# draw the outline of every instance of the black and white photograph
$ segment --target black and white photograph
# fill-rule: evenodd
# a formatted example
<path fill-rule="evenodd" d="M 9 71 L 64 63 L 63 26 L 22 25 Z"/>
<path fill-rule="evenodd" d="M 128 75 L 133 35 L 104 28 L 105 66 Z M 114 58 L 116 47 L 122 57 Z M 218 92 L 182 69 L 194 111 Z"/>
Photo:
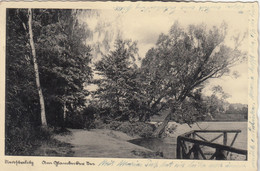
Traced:
<path fill-rule="evenodd" d="M 250 38 L 251 34 L 249 25 L 250 11 L 239 7 L 221 10 L 219 5 L 195 9 L 197 5 L 185 4 L 181 7 L 145 5 L 133 2 L 126 5 L 115 5 L 111 8 L 87 8 L 87 6 L 75 8 L 6 8 L 5 71 L 4 156 L 15 156 L 81 158 L 114 158 L 174 160 L 215 160 L 248 161 L 248 141 L 249 113 L 249 74 Z M 231 6 L 237 4 L 226 4 Z"/>

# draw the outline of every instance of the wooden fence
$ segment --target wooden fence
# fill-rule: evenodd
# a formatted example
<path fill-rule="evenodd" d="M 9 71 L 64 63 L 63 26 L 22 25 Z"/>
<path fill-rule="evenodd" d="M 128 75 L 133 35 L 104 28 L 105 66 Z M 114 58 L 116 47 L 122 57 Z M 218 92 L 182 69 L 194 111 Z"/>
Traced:
<path fill-rule="evenodd" d="M 182 135 L 178 136 L 177 141 L 177 150 L 176 148 L 177 154 L 177 159 L 190 159 L 219 160 L 227 160 L 228 156 L 232 153 L 236 153 L 236 154 L 244 156 L 244 160 L 247 160 L 247 150 L 238 149 L 233 147 L 234 144 L 238 135 L 241 131 L 242 130 L 193 130 L 195 131 L 188 132 Z M 227 144 L 229 135 L 231 134 L 235 134 L 230 144 L 229 145 Z M 213 153 L 209 153 L 204 150 L 208 148 L 215 150 Z M 209 139 L 204 136 L 209 134 L 212 135 L 210 136 L 215 135 L 214 138 Z M 222 143 L 216 143 L 216 141 L 221 139 Z"/>

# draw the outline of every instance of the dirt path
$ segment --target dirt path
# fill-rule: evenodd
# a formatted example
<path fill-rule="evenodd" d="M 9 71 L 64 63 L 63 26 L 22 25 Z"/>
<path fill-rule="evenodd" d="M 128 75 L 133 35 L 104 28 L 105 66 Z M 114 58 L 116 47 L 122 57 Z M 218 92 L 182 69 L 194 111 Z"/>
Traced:
<path fill-rule="evenodd" d="M 60 136 L 61 135 L 54 137 L 58 140 L 64 142 L 69 143 L 73 146 L 72 151 L 74 151 L 74 157 L 95 157 L 124 158 L 140 158 L 140 155 L 146 154 L 153 153 L 153 151 L 143 147 L 135 145 L 126 141 L 136 138 L 135 137 L 131 137 L 121 132 L 114 131 L 108 130 L 92 130 L 88 131 L 86 130 L 82 130 L 70 129 L 72 135 Z"/>

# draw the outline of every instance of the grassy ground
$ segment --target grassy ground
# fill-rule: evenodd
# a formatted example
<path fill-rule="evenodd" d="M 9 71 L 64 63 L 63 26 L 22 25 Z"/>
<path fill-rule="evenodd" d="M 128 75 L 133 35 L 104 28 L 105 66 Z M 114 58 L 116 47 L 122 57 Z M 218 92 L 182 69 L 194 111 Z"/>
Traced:
<path fill-rule="evenodd" d="M 44 143 L 35 151 L 35 155 L 44 156 L 52 156 L 75 157 L 96 157 L 119 158 L 162 158 L 160 153 L 128 142 L 128 141 L 133 139 L 140 138 L 137 136 L 130 136 L 124 133 L 117 131 L 102 129 L 96 129 L 88 131 L 89 130 L 75 129 L 69 129 L 70 134 L 62 135 L 55 135 L 51 140 Z"/>
<path fill-rule="evenodd" d="M 34 153 L 35 156 L 57 156 L 68 157 L 72 157 L 74 153 L 74 151 L 72 149 L 73 146 L 71 144 L 64 142 L 59 141 L 55 139 L 52 139 L 48 141 L 43 143 L 42 144 Z"/>
<path fill-rule="evenodd" d="M 56 156 L 69 157 L 73 156 L 74 152 L 72 149 L 73 146 L 69 143 L 68 142 L 60 141 L 55 137 L 58 136 L 70 136 L 71 134 L 71 132 L 67 130 L 68 131 L 57 132 L 49 139 L 48 140 L 39 142 L 40 146 L 35 150 L 33 155 L 38 156 Z"/>
<path fill-rule="evenodd" d="M 172 135 L 162 140 L 151 140 L 143 141 L 137 145 L 129 142 L 130 141 L 132 142 L 141 137 L 136 136 L 130 136 L 122 132 L 105 129 L 94 129 L 89 131 L 80 129 L 69 129 L 70 134 L 59 134 L 54 136 L 51 140 L 46 142 L 42 144 L 40 148 L 37 150 L 35 155 L 58 156 L 81 157 L 123 158 L 169 158 L 173 159 L 177 157 L 175 156 L 176 148 L 176 139 L 178 135 L 182 134 L 191 130 L 198 130 L 203 129 L 210 130 L 233 129 L 239 129 L 242 131 L 237 138 L 234 147 L 243 149 L 247 149 L 247 123 L 237 122 L 223 122 L 212 123 L 203 122 L 201 123 L 195 124 L 190 128 L 187 124 L 179 125 Z M 205 134 L 203 137 L 209 140 L 213 138 L 218 135 Z M 230 144 L 235 134 L 228 135 L 228 144 Z M 222 143 L 223 139 L 219 139 L 220 142 L 216 143 Z"/>
<path fill-rule="evenodd" d="M 72 135 L 64 136 L 56 136 L 56 139 L 62 142 L 66 142 L 70 143 L 73 147 L 72 149 L 74 152 L 73 156 L 78 157 L 101 157 L 118 158 L 122 157 L 129 158 L 160 158 L 160 156 L 157 156 L 157 153 L 153 151 L 143 147 L 135 145 L 127 141 L 137 138 L 139 137 L 131 137 L 124 133 L 117 131 L 108 130 L 102 129 L 97 129 L 88 131 L 86 130 L 80 130 L 70 129 Z"/>

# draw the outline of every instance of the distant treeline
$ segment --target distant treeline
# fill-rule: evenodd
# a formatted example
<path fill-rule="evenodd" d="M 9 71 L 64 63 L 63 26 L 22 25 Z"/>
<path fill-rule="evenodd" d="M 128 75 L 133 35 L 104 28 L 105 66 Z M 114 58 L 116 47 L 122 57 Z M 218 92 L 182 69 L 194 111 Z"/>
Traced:
<path fill-rule="evenodd" d="M 229 104 L 229 105 L 225 112 L 223 113 L 230 114 L 242 114 L 247 115 L 248 113 L 248 105 L 236 103 L 237 104 Z"/>

